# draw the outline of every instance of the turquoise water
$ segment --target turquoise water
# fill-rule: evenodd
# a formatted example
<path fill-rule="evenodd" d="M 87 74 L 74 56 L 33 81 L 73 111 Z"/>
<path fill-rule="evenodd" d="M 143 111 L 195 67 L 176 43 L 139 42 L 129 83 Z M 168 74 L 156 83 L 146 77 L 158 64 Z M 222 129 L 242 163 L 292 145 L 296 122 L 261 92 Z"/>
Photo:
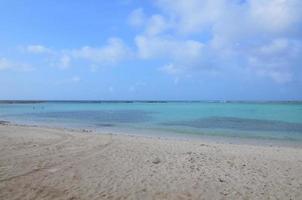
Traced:
<path fill-rule="evenodd" d="M 147 131 L 149 134 L 164 133 L 174 133 L 186 135 L 199 135 L 228 137 L 247 138 L 268 139 L 302 141 L 302 103 L 247 103 L 195 102 L 159 102 L 155 103 L 139 102 L 54 102 L 44 102 L 42 103 L 20 103 L 8 104 L 4 103 L 0 104 L 0 120 L 6 120 L 18 123 L 57 126 L 72 128 L 104 129 L 108 130 L 113 129 L 118 130 Z"/>

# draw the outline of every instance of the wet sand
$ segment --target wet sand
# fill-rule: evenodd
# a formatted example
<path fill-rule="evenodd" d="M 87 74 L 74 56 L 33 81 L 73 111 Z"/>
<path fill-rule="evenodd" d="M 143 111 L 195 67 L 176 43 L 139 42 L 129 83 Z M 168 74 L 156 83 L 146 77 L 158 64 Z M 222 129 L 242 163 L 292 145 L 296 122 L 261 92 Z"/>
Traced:
<path fill-rule="evenodd" d="M 0 123 L 0 199 L 8 200 L 13 199 L 53 199 L 68 199 L 72 200 L 81 199 L 87 200 L 100 199 L 302 199 L 302 148 L 261 146 L 242 144 L 217 144 L 213 142 L 197 140 L 185 141 L 173 139 L 164 139 L 122 135 L 100 134 L 62 129 L 20 126 Z"/>

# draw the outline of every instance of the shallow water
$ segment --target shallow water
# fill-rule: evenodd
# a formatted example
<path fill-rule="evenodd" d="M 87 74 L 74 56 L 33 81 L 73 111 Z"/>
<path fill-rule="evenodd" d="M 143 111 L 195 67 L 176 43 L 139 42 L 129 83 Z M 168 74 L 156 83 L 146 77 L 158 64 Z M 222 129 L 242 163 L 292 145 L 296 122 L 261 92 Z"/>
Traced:
<path fill-rule="evenodd" d="M 271 139 L 281 140 L 302 141 L 302 103 L 256 103 L 232 102 L 228 103 L 212 102 L 105 102 L 43 102 L 41 103 L 16 103 L 12 104 L 4 103 L 0 104 L 0 120 L 6 120 L 18 123 L 57 126 L 72 128 L 106 129 L 131 130 L 148 131 L 149 134 L 165 134 L 165 132 L 174 133 L 185 135 L 197 135 L 244 138 Z"/>

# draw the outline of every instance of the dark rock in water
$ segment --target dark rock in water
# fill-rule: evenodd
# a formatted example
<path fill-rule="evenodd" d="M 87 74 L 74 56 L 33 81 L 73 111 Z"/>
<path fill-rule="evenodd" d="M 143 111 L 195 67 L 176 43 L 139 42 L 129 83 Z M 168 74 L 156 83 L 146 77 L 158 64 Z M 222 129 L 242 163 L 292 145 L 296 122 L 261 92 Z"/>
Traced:
<path fill-rule="evenodd" d="M 7 125 L 11 122 L 8 121 L 0 121 L 0 125 Z"/>
<path fill-rule="evenodd" d="M 110 126 L 115 123 L 136 123 L 145 122 L 151 120 L 152 116 L 150 115 L 153 113 L 140 110 L 100 110 L 96 111 L 73 111 L 55 112 L 43 113 L 45 112 L 37 113 L 31 113 L 30 116 L 47 118 L 50 119 L 54 119 L 58 120 L 62 119 L 67 120 L 65 119 L 74 120 L 79 120 L 83 122 L 90 122 L 94 124 L 102 126 L 103 125 L 107 126 L 106 125 Z M 28 113 L 27 116 L 29 115 Z"/>
<path fill-rule="evenodd" d="M 114 125 L 115 124 L 105 123 L 100 123 L 102 124 L 97 124 L 97 126 L 106 127 L 113 127 Z"/>
<path fill-rule="evenodd" d="M 295 123 L 273 120 L 269 120 L 251 119 L 231 117 L 210 117 L 208 118 L 204 118 L 195 120 L 187 121 L 175 121 L 164 123 L 162 125 L 173 126 L 184 126 L 196 128 L 202 128 L 231 129 L 235 130 L 256 131 L 277 131 L 294 132 L 298 132 L 302 133 L 302 123 Z"/>

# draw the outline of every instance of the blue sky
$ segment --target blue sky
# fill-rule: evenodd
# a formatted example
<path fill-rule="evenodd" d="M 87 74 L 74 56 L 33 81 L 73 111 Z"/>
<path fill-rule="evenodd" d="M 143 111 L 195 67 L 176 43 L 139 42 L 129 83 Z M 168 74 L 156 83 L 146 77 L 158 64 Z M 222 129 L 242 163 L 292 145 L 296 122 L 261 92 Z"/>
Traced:
<path fill-rule="evenodd" d="M 0 0 L 0 99 L 87 99 L 122 100 L 129 99 L 146 100 L 150 99 L 161 100 L 302 100 L 302 2 L 298 0 L 245 0 L 163 0 L 145 1 L 127 0 L 105 1 L 91 0 L 83 1 L 61 0 L 46 1 L 30 0 Z"/>

